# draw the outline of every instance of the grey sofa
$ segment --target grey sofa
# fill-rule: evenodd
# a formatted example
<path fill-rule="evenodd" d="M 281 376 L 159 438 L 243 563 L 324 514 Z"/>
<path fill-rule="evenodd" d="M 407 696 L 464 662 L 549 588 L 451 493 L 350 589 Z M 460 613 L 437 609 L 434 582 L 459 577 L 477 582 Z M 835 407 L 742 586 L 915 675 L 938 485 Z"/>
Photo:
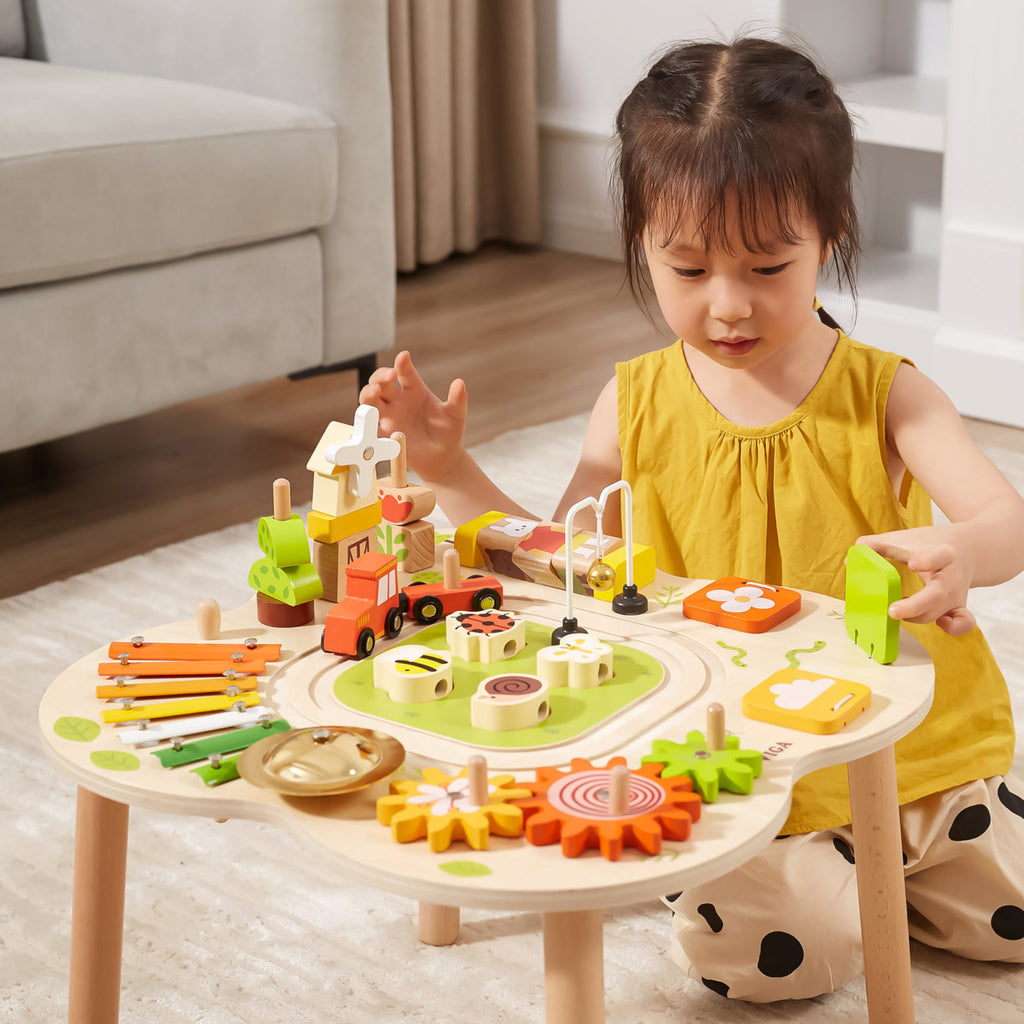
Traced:
<path fill-rule="evenodd" d="M 338 364 L 371 369 L 375 353 L 393 345 L 395 275 L 386 3 L 381 0 L 0 0 L 0 451 L 23 447 L 250 382 Z"/>

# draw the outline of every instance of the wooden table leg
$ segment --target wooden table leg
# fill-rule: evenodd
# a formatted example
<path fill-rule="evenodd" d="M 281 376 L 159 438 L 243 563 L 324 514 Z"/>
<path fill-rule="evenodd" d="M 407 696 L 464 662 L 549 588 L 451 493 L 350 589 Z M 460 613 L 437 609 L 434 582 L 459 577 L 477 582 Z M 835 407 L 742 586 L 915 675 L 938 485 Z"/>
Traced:
<path fill-rule="evenodd" d="M 436 946 L 445 946 L 453 944 L 458 937 L 460 926 L 460 908 L 419 902 L 419 931 L 421 942 Z"/>
<path fill-rule="evenodd" d="M 894 751 L 891 746 L 878 752 L 848 763 L 848 771 L 869 1020 L 873 1024 L 912 1024 L 914 1017 L 908 926 Z"/>
<path fill-rule="evenodd" d="M 109 800 L 81 787 L 78 790 L 74 866 L 69 1001 L 68 1024 L 118 1024 L 129 809 L 128 805 Z"/>
<path fill-rule="evenodd" d="M 601 1024 L 605 1021 L 603 961 L 603 924 L 601 910 L 585 910 L 569 912 L 546 912 L 543 917 L 545 976 L 546 1024 Z"/>

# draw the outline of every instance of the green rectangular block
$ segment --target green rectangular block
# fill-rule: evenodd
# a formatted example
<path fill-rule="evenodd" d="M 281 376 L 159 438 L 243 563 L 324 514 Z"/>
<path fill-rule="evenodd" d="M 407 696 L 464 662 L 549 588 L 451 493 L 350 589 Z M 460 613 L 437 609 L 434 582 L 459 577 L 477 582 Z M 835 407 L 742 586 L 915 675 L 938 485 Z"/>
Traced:
<path fill-rule="evenodd" d="M 845 621 L 847 631 L 853 641 L 879 663 L 888 664 L 895 660 L 899 652 L 899 623 L 888 615 L 888 608 L 903 595 L 899 573 L 890 562 L 865 545 L 853 545 L 848 551 L 846 564 Z"/>

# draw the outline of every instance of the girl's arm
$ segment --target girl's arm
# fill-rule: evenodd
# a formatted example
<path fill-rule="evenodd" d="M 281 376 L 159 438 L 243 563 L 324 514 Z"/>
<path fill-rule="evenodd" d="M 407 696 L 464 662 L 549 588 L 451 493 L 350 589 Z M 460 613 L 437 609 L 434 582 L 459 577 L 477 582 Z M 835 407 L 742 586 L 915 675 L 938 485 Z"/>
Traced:
<path fill-rule="evenodd" d="M 603 489 L 621 478 L 622 462 L 618 439 L 617 380 L 613 377 L 601 391 L 592 410 L 585 434 L 581 456 L 574 473 L 555 511 L 554 518 L 555 522 L 564 522 L 568 509 L 577 502 L 587 497 L 599 497 Z M 611 536 L 622 536 L 619 498 L 617 494 L 608 503 L 603 516 L 603 532 Z M 585 508 L 574 518 L 574 525 L 586 529 L 594 529 L 595 516 L 591 510 Z"/>
<path fill-rule="evenodd" d="M 963 634 L 975 626 L 974 616 L 966 609 L 967 591 L 971 586 L 989 586 L 1010 580 L 1024 569 L 1024 500 L 971 439 L 957 411 L 943 391 L 926 376 L 907 364 L 901 364 L 894 378 L 887 405 L 887 433 L 890 447 L 949 519 L 949 524 L 880 534 L 858 539 L 884 556 L 902 560 L 924 580 L 924 587 L 917 593 L 892 605 L 892 617 L 915 622 L 935 622 L 951 635 Z"/>
<path fill-rule="evenodd" d="M 466 451 L 463 440 L 469 400 L 465 384 L 460 378 L 452 382 L 445 402 L 432 392 L 419 375 L 407 350 L 397 354 L 394 366 L 377 368 L 359 395 L 360 402 L 375 406 L 380 412 L 380 432 L 386 435 L 400 429 L 406 436 L 408 466 L 436 493 L 438 503 L 451 523 L 458 525 L 491 510 L 538 519 L 498 488 Z M 594 406 L 586 432 L 580 462 L 555 512 L 555 521 L 563 521 L 568 508 L 583 497 L 599 495 L 603 488 L 619 479 L 621 468 L 617 432 L 617 386 L 614 377 L 603 389 Z M 603 524 L 608 535 L 619 535 L 619 502 L 610 502 Z M 581 514 L 577 523 L 583 528 L 594 519 Z"/>

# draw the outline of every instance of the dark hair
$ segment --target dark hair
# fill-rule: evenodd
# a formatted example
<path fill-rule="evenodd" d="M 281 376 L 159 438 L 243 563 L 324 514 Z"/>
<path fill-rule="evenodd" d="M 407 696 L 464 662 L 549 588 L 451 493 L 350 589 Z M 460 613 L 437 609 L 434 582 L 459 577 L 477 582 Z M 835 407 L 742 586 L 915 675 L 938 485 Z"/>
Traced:
<path fill-rule="evenodd" d="M 806 215 L 817 225 L 823 247 L 830 248 L 838 279 L 855 293 L 855 273 L 860 251 L 858 221 L 852 193 L 854 142 L 851 118 L 829 78 L 801 50 L 766 39 L 749 37 L 730 43 L 698 42 L 676 45 L 665 53 L 630 93 L 617 112 L 617 185 L 627 280 L 640 306 L 647 311 L 644 236 L 657 223 L 672 235 L 685 216 L 694 218 L 704 247 L 728 249 L 727 204 L 735 196 L 743 245 L 751 251 L 762 251 L 772 239 L 794 244 L 800 219 Z"/>

